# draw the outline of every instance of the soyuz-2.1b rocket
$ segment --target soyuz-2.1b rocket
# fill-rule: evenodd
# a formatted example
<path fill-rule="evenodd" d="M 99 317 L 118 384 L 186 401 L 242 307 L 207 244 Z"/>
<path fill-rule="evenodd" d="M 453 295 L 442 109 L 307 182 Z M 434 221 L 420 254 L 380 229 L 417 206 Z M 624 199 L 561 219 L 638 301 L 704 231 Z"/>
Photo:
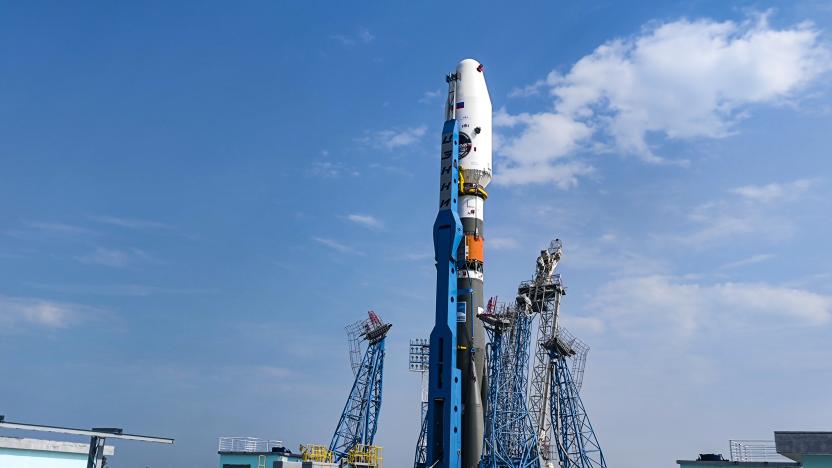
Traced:
<path fill-rule="evenodd" d="M 440 205 L 434 229 L 434 241 L 437 265 L 437 298 L 436 323 L 431 338 L 429 377 L 429 404 L 427 428 L 427 467 L 446 468 L 477 468 L 482 451 L 484 424 L 484 406 L 488 387 L 485 363 L 485 336 L 483 324 L 478 317 L 484 310 L 483 280 L 484 268 L 484 203 L 487 197 L 486 188 L 492 177 L 492 108 L 481 63 L 467 58 L 458 64 L 455 73 L 448 75 L 449 93 L 443 132 L 440 177 Z"/>
<path fill-rule="evenodd" d="M 483 324 L 478 315 L 483 313 L 484 301 L 484 203 L 487 197 L 485 189 L 492 177 L 492 107 L 483 72 L 483 64 L 467 58 L 458 64 L 456 72 L 457 86 L 455 102 L 447 104 L 453 105 L 459 128 L 459 202 L 458 211 L 463 229 L 463 238 L 457 254 L 458 272 L 458 361 L 462 374 L 462 466 L 466 468 L 478 466 L 482 450 L 484 425 L 483 404 L 488 394 L 485 361 L 485 334 Z"/>

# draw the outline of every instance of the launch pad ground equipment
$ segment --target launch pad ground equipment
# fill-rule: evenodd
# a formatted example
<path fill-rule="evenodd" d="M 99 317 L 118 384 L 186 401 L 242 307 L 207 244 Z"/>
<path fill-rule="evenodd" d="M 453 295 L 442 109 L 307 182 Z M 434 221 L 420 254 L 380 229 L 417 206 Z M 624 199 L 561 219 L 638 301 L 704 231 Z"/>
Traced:
<path fill-rule="evenodd" d="M 496 305 L 496 298 L 489 301 L 488 312 L 479 315 L 489 336 L 488 355 L 489 390 L 485 416 L 485 431 L 480 468 L 536 468 L 540 467 L 535 436 L 526 402 L 526 395 L 530 331 L 533 318 L 528 300 L 525 296 L 518 296 L 516 306 Z"/>
<path fill-rule="evenodd" d="M 382 447 L 371 445 L 366 445 L 358 444 L 349 451 L 347 458 L 347 465 L 351 468 L 381 468 L 383 459 L 382 454 Z"/>
<path fill-rule="evenodd" d="M 555 454 L 552 439 L 550 413 L 550 397 L 551 375 L 549 366 L 550 354 L 543 344 L 554 336 L 555 324 L 562 296 L 566 294 L 566 289 L 562 282 L 560 275 L 555 272 L 563 253 L 562 242 L 556 238 L 547 249 L 542 250 L 537 259 L 535 273 L 532 280 L 521 283 L 519 291 L 529 297 L 532 303 L 532 308 L 538 315 L 538 327 L 534 361 L 530 385 L 529 408 L 535 430 L 538 436 L 538 448 L 542 464 L 546 466 L 552 463 Z"/>
<path fill-rule="evenodd" d="M 330 463 L 334 463 L 334 453 L 329 450 L 327 446 L 315 444 L 306 444 L 300 446 L 301 456 L 303 461 L 321 462 Z"/>
<path fill-rule="evenodd" d="M 414 459 L 414 467 L 420 468 L 425 466 L 427 455 L 427 426 L 428 390 L 428 377 L 430 349 L 429 340 L 422 338 L 417 338 L 410 341 L 409 363 L 408 364 L 410 372 L 419 372 L 421 380 L 421 390 L 420 409 L 421 427 L 417 441 Z"/>
<path fill-rule="evenodd" d="M 519 292 L 529 297 L 532 309 L 539 314 L 538 332 L 529 398 L 529 407 L 536 434 L 541 464 L 544 468 L 558 466 L 562 468 L 606 468 L 604 457 L 578 392 L 582 383 L 588 346 L 576 338 L 564 328 L 558 325 L 561 299 L 567 292 L 560 275 L 555 272 L 563 254 L 562 242 L 556 238 L 538 257 L 534 279 L 521 284 Z"/>
<path fill-rule="evenodd" d="M 604 456 L 581 399 L 567 362 L 567 358 L 575 353 L 566 339 L 556 334 L 554 338 L 544 344 L 550 353 L 550 365 L 552 376 L 551 395 L 551 418 L 555 435 L 556 447 L 562 468 L 607 468 Z"/>
<path fill-rule="evenodd" d="M 372 446 L 376 432 L 382 399 L 383 366 L 385 354 L 385 339 L 392 325 L 384 322 L 371 310 L 368 319 L 361 322 L 358 328 L 358 337 L 367 343 L 367 348 L 360 363 L 355 371 L 355 379 L 348 398 L 329 446 L 329 451 L 333 453 L 335 462 L 342 462 L 356 446 Z"/>

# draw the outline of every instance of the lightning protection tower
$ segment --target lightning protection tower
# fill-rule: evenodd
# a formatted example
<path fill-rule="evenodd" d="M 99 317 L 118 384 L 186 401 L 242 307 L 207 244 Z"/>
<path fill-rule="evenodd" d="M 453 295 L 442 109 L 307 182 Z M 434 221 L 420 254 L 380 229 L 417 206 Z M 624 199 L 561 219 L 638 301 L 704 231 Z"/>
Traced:
<path fill-rule="evenodd" d="M 385 338 L 392 325 L 384 322 L 372 311 L 368 311 L 369 318 L 356 327 L 348 327 L 348 332 L 353 329 L 359 338 L 358 344 L 366 341 L 367 347 L 358 366 L 354 367 L 355 379 L 348 398 L 328 449 L 335 455 L 335 461 L 339 462 L 350 457 L 352 452 L 358 448 L 372 446 L 376 431 L 382 400 L 383 365 L 385 353 Z M 352 352 L 355 336 L 349 336 Z"/>
<path fill-rule="evenodd" d="M 430 350 L 430 341 L 421 337 L 410 341 L 409 364 L 409 371 L 420 373 L 421 383 L 420 414 L 421 419 L 420 432 L 418 437 L 414 459 L 414 468 L 425 468 L 427 456 L 427 421 L 428 399 L 428 377 Z"/>

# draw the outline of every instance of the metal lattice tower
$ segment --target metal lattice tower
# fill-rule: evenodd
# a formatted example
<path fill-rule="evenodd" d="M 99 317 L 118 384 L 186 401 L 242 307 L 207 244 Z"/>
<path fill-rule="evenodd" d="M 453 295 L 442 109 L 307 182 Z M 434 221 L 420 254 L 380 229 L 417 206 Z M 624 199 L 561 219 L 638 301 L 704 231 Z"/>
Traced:
<path fill-rule="evenodd" d="M 364 319 L 348 324 L 345 328 L 349 349 L 349 355 L 350 365 L 354 376 L 357 374 L 361 366 L 364 354 L 366 350 L 366 341 L 363 337 L 365 330 L 366 323 L 369 319 Z"/>
<path fill-rule="evenodd" d="M 571 373 L 573 381 L 577 390 L 580 391 L 582 384 L 586 360 L 590 348 L 582 341 L 578 339 L 567 329 L 561 326 L 557 326 L 556 333 L 557 338 L 562 344 L 570 349 L 571 361 Z"/>
<path fill-rule="evenodd" d="M 537 260 L 535 274 L 533 280 L 521 283 L 519 291 L 530 299 L 532 310 L 539 315 L 537 338 L 534 352 L 535 356 L 529 388 L 529 410 L 534 428 L 538 438 L 538 448 L 543 466 L 549 466 L 555 455 L 551 437 L 550 400 L 551 374 L 549 370 L 549 352 L 542 344 L 553 338 L 561 297 L 567 293 L 562 283 L 560 275 L 555 273 L 563 253 L 562 244 L 558 238 L 550 243 L 549 248 L 541 251 Z"/>
<path fill-rule="evenodd" d="M 531 301 L 531 308 L 540 315 L 533 373 L 530 385 L 529 406 L 537 437 L 541 465 L 545 468 L 554 468 L 556 461 L 560 468 L 606 468 L 603 455 L 579 394 L 589 347 L 558 324 L 560 301 L 566 290 L 559 274 L 554 273 L 563 254 L 562 243 L 556 238 L 546 250 L 542 250 L 538 258 L 534 280 L 520 284 L 520 292 L 527 294 Z"/>
<path fill-rule="evenodd" d="M 570 337 L 573 343 L 578 342 L 570 335 L 564 335 L 560 329 L 553 339 L 544 344 L 550 354 L 550 365 L 552 380 L 550 391 L 551 407 L 550 415 L 555 436 L 554 444 L 556 447 L 561 468 L 606 468 L 606 463 L 601 448 L 582 402 L 576 385 L 568 365 L 569 358 L 579 353 L 571 347 Z"/>
<path fill-rule="evenodd" d="M 427 425 L 428 393 L 428 378 L 430 347 L 429 340 L 422 338 L 419 338 L 410 340 L 409 365 L 409 371 L 420 373 L 421 381 L 420 416 L 421 420 L 419 437 L 418 437 L 414 459 L 414 467 L 424 467 L 426 463 L 427 453 L 427 437 L 426 439 Z"/>
<path fill-rule="evenodd" d="M 335 456 L 335 460 L 339 461 L 348 456 L 352 449 L 358 446 L 371 446 L 375 437 L 382 400 L 383 365 L 385 353 L 385 338 L 392 325 L 382 322 L 374 312 L 369 311 L 369 318 L 360 324 L 358 337 L 367 343 L 367 348 L 355 372 L 355 380 L 330 444 L 329 449 Z M 352 353 L 354 337 L 348 333 Z"/>
<path fill-rule="evenodd" d="M 526 403 L 526 388 L 528 365 L 530 332 L 532 319 L 530 304 L 526 296 L 520 296 L 515 307 L 501 306 L 497 312 L 494 302 L 489 303 L 488 312 L 481 316 L 490 340 L 487 350 L 489 386 L 485 417 L 485 430 L 481 468 L 530 468 L 539 466 L 535 434 Z"/>

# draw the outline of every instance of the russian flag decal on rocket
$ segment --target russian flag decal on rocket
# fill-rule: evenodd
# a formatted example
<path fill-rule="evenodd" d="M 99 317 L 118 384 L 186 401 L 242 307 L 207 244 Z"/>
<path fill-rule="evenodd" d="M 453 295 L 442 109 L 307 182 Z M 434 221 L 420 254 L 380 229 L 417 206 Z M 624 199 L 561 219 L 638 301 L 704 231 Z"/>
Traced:
<path fill-rule="evenodd" d="M 456 109 L 463 109 L 464 107 L 464 102 L 457 102 L 456 105 Z"/>

